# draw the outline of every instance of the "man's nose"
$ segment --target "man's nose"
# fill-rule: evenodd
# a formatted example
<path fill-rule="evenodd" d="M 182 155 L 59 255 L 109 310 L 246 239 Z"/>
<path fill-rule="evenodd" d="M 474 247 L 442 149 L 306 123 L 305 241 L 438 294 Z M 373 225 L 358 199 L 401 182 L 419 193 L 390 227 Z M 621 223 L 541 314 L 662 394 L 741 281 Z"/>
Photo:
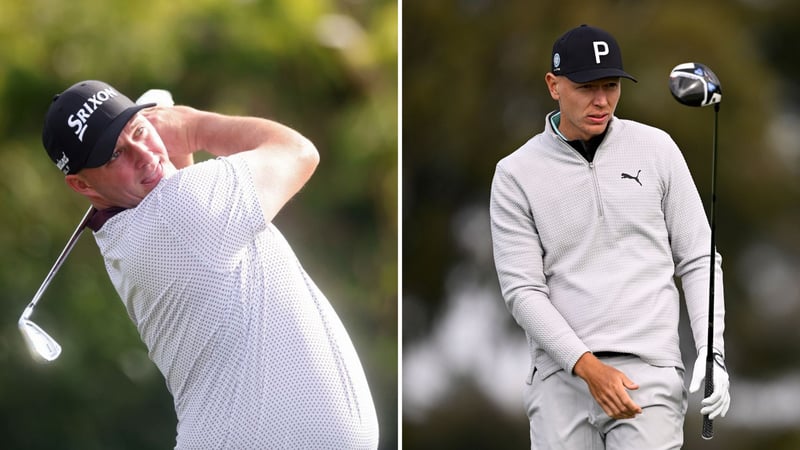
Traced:
<path fill-rule="evenodd" d="M 153 154 L 146 145 L 140 142 L 134 142 L 129 145 L 129 150 L 134 163 L 134 167 L 138 169 L 144 167 L 154 161 Z"/>
<path fill-rule="evenodd" d="M 608 97 L 606 92 L 602 89 L 597 89 L 595 92 L 594 98 L 594 102 L 596 105 L 603 106 L 607 104 L 608 102 Z"/>

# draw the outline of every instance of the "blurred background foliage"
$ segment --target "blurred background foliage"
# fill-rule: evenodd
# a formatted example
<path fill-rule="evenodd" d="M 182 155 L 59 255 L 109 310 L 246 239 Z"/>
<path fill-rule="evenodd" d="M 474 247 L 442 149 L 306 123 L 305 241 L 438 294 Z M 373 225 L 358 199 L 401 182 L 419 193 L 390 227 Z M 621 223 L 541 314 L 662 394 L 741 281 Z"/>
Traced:
<path fill-rule="evenodd" d="M 321 162 L 314 177 L 275 220 L 345 323 L 361 358 L 379 414 L 382 448 L 397 448 L 397 142 L 397 90 L 398 8 L 395 0 L 139 0 L 12 0 L 3 2 L 0 24 L 0 154 L 6 168 L 0 180 L 0 201 L 3 211 L 0 232 L 0 368 L 0 449 L 162 449 L 174 446 L 176 420 L 170 397 L 104 271 L 102 260 L 91 236 L 84 235 L 38 306 L 34 318 L 65 348 L 61 357 L 49 366 L 32 361 L 17 330 L 16 320 L 38 287 L 89 203 L 69 190 L 42 148 L 40 136 L 43 117 L 53 95 L 82 79 L 104 79 L 133 99 L 149 88 L 171 89 L 177 103 L 225 113 L 262 116 L 283 122 L 309 137 L 320 150 Z"/>
<path fill-rule="evenodd" d="M 514 323 L 501 298 L 492 259 L 488 212 L 490 185 L 496 163 L 543 129 L 545 114 L 556 108 L 544 85 L 554 40 L 566 30 L 586 22 L 610 31 L 621 44 L 626 68 L 639 82 L 623 81 L 617 116 L 636 120 L 667 130 L 682 149 L 706 207 L 709 200 L 713 110 L 687 108 L 674 101 L 668 90 L 668 73 L 676 64 L 693 60 L 709 65 L 721 79 L 724 95 L 720 115 L 717 220 L 717 244 L 724 261 L 727 314 L 726 347 L 732 382 L 732 409 L 727 418 L 716 421 L 717 436 L 710 442 L 700 441 L 699 396 L 691 396 L 685 427 L 685 449 L 800 449 L 800 297 L 800 181 L 800 88 L 797 29 L 800 25 L 800 8 L 790 0 L 631 1 L 619 0 L 536 2 L 521 0 L 455 0 L 436 2 L 405 0 L 402 6 L 402 132 L 403 440 L 405 448 L 529 448 L 527 419 L 522 403 L 522 385 L 529 362 L 523 331 Z M 687 370 L 694 363 L 695 351 L 683 311 L 681 338 Z"/>

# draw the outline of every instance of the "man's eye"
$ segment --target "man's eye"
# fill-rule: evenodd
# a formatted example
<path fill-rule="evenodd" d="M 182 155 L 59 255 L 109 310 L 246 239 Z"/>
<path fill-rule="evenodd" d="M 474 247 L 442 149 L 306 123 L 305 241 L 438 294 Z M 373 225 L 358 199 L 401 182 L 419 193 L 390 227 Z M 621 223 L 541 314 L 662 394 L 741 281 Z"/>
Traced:
<path fill-rule="evenodd" d="M 138 138 L 139 137 L 144 133 L 145 129 L 144 125 L 139 127 L 135 129 L 137 130 L 134 131 L 134 137 Z"/>
<path fill-rule="evenodd" d="M 112 153 L 111 157 L 110 157 L 109 161 L 112 161 L 116 159 L 120 156 L 121 152 L 121 150 L 115 149 Z"/>

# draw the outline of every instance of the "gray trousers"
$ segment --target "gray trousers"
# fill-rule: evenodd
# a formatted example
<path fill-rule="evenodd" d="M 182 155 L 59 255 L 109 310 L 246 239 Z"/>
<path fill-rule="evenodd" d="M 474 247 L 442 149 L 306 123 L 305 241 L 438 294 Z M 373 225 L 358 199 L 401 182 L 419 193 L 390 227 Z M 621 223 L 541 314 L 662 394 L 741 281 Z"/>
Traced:
<path fill-rule="evenodd" d="M 569 450 L 680 449 L 683 443 L 683 424 L 688 402 L 688 393 L 684 383 L 683 370 L 673 367 L 658 367 L 647 364 L 635 356 L 616 356 L 600 359 L 605 363 L 618 369 L 640 386 L 638 390 L 628 391 L 633 401 L 641 407 L 643 412 L 633 419 L 616 420 L 609 417 L 591 395 L 585 382 L 577 376 L 559 371 L 543 379 L 535 372 L 530 384 L 525 387 L 525 404 L 530 423 L 531 450 Z"/>

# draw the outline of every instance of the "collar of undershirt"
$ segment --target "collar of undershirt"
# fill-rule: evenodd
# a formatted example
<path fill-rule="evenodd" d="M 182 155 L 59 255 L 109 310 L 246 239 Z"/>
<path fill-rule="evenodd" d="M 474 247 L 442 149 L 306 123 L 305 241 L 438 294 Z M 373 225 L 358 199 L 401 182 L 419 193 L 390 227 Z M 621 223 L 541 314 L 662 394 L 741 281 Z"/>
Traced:
<path fill-rule="evenodd" d="M 579 139 L 573 140 L 569 140 L 559 131 L 560 119 L 560 111 L 557 111 L 550 116 L 550 122 L 554 131 L 560 138 L 578 151 L 583 156 L 587 159 L 588 162 L 592 162 L 598 147 L 602 142 L 608 131 L 608 125 L 602 134 L 592 137 L 587 142 Z"/>
<path fill-rule="evenodd" d="M 128 208 L 116 207 L 113 207 L 105 209 L 96 211 L 87 224 L 87 227 L 94 231 L 94 232 L 98 232 L 106 222 L 108 220 L 117 214 L 121 212 L 126 210 Z"/>

